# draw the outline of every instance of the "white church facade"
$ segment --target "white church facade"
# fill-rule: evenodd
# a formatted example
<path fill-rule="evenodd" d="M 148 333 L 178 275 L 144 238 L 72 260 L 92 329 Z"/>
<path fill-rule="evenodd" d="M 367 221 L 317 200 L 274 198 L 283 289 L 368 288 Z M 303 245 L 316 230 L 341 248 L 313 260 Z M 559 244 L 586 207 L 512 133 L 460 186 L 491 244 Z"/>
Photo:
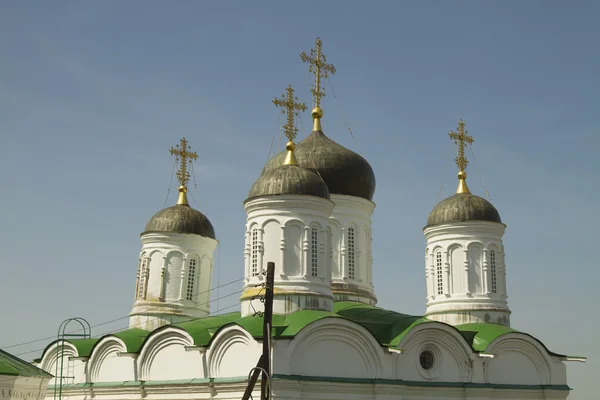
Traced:
<path fill-rule="evenodd" d="M 249 374 L 262 353 L 263 319 L 256 315 L 264 306 L 259 297 L 264 290 L 266 262 L 275 262 L 272 343 L 272 390 L 274 398 L 335 400 L 344 399 L 566 399 L 569 394 L 565 363 L 569 357 L 549 351 L 540 340 L 510 327 L 503 238 L 506 226 L 492 203 L 471 193 L 466 183 L 464 146 L 472 142 L 461 121 L 451 136 L 458 145 L 459 186 L 456 194 L 438 203 L 430 214 L 425 229 L 425 259 L 426 315 L 413 316 L 379 308 L 374 290 L 371 217 L 374 212 L 375 174 L 366 159 L 326 137 L 322 127 L 320 78 L 336 70 L 326 63 L 318 39 L 316 49 L 303 57 L 315 72 L 313 132 L 296 145 L 295 112 L 305 109 L 288 87 L 287 97 L 273 101 L 288 110 L 288 122 L 284 129 L 289 141 L 285 150 L 267 162 L 245 201 L 245 244 L 239 270 L 244 276 L 239 311 L 210 316 L 210 292 L 216 239 L 215 230 L 207 217 L 187 204 L 188 163 L 196 157 L 185 140 L 170 152 L 180 159 L 178 203 L 155 214 L 144 228 L 129 329 L 101 337 L 50 342 L 36 366 L 57 376 L 50 382 L 47 398 L 53 398 L 54 386 L 60 384 L 63 397 L 75 400 L 152 399 L 241 399 Z M 63 371 L 55 374 L 61 362 Z"/>

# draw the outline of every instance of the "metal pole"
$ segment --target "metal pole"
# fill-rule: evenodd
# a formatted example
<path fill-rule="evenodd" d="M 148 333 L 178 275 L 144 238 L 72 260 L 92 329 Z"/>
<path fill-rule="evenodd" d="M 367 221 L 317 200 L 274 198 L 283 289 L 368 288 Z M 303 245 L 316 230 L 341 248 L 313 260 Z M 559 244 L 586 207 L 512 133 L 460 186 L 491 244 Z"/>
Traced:
<path fill-rule="evenodd" d="M 259 359 L 256 367 L 251 370 L 247 387 L 241 400 L 249 400 L 258 378 L 262 370 L 261 391 L 261 400 L 270 400 L 272 390 L 271 383 L 271 343 L 273 300 L 274 276 L 275 265 L 274 262 L 267 262 L 267 272 L 265 288 L 264 311 L 263 315 L 264 319 L 263 328 L 263 353 Z"/>
<path fill-rule="evenodd" d="M 269 400 L 269 396 L 268 383 L 271 377 L 271 344 L 272 324 L 273 302 L 274 271 L 275 267 L 274 262 L 267 262 L 267 272 L 265 293 L 264 312 L 263 337 L 263 350 L 264 362 L 263 369 L 264 369 L 261 382 L 261 400 Z"/>

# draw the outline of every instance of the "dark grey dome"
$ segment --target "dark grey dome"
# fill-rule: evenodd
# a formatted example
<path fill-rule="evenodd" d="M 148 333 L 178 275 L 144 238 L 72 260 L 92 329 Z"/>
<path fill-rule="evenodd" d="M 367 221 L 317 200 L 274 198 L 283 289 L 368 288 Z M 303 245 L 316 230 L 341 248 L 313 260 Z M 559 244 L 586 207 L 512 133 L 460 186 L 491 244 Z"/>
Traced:
<path fill-rule="evenodd" d="M 309 136 L 297 144 L 294 152 L 299 166 L 310 170 L 319 174 L 327 185 L 330 193 L 354 196 L 372 200 L 376 184 L 375 176 L 369 163 L 361 156 L 335 142 L 329 138 L 321 131 L 313 131 Z M 263 174 L 280 166 L 285 159 L 287 151 L 283 151 L 268 161 L 263 170 Z"/>
<path fill-rule="evenodd" d="M 428 226 L 451 222 L 477 221 L 502 222 L 498 211 L 490 202 L 482 198 L 469 193 L 459 193 L 443 200 L 437 204 L 428 216 L 427 225 Z"/>
<path fill-rule="evenodd" d="M 171 232 L 195 234 L 210 238 L 215 239 L 215 234 L 213 226 L 205 215 L 186 204 L 180 204 L 164 209 L 156 213 L 148 222 L 143 233 L 156 232 Z"/>
<path fill-rule="evenodd" d="M 328 187 L 320 176 L 309 170 L 296 165 L 281 165 L 277 168 L 264 171 L 251 188 L 247 198 L 270 195 L 284 195 L 289 194 L 310 195 L 327 199 L 330 198 Z"/>

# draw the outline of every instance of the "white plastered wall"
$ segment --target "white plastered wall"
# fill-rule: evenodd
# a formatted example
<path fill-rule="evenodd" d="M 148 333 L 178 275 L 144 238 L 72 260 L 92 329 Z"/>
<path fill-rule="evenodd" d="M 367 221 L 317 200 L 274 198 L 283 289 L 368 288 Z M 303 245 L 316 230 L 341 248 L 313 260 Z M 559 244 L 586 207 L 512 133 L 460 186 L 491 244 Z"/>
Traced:
<path fill-rule="evenodd" d="M 372 266 L 373 262 L 372 247 L 372 236 L 371 219 L 375 206 L 373 202 L 362 198 L 344 195 L 332 194 L 330 199 L 336 204 L 329 220 L 332 241 L 331 252 L 332 278 L 333 290 L 336 301 L 356 301 L 368 304 L 375 305 L 376 301 L 372 278 Z M 352 248 L 349 242 L 349 229 L 354 229 L 354 267 L 352 272 L 351 261 Z"/>
<path fill-rule="evenodd" d="M 246 201 L 245 208 L 247 216 L 245 240 L 245 269 L 244 292 L 242 296 L 242 316 L 253 315 L 256 311 L 260 311 L 265 307 L 258 299 L 252 300 L 253 295 L 257 294 L 264 283 L 267 263 L 271 261 L 275 262 L 274 299 L 273 312 L 277 314 L 288 314 L 299 309 L 310 309 L 333 310 L 333 296 L 331 292 L 331 265 L 327 250 L 331 246 L 328 231 L 328 223 L 333 207 L 333 202 L 323 198 L 305 195 L 280 195 L 254 198 Z M 316 246 L 313 245 L 313 228 L 316 235 Z M 316 265 L 313 265 L 313 253 L 316 258 Z"/>
<path fill-rule="evenodd" d="M 494 222 L 473 221 L 442 224 L 425 228 L 424 232 L 427 241 L 425 260 L 427 296 L 427 314 L 428 318 L 454 325 L 476 322 L 488 322 L 510 325 L 510 311 L 508 307 L 505 275 L 504 248 L 502 239 L 505 229 L 504 224 Z"/>
<path fill-rule="evenodd" d="M 174 233 L 152 233 L 142 234 L 142 249 L 140 257 L 135 289 L 136 297 L 130 316 L 130 327 L 149 330 L 153 330 L 163 325 L 208 315 L 210 311 L 210 287 L 213 267 L 214 253 L 218 242 L 213 239 L 194 234 Z M 191 274 L 191 263 L 195 263 L 195 273 Z M 191 281 L 193 289 L 188 294 L 188 285 Z"/>

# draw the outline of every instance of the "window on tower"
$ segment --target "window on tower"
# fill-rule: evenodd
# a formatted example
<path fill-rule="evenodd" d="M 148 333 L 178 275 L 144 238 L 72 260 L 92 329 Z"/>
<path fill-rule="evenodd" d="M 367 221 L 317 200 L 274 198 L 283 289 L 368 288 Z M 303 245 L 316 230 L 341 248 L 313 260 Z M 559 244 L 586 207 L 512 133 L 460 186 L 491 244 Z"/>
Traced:
<path fill-rule="evenodd" d="M 258 230 L 257 228 L 253 228 L 251 236 L 251 275 L 253 276 L 257 276 L 258 274 Z"/>
<path fill-rule="evenodd" d="M 490 273 L 491 289 L 491 293 L 497 293 L 497 277 L 496 258 L 496 254 L 495 250 L 490 250 Z"/>
<path fill-rule="evenodd" d="M 316 227 L 312 227 L 311 232 L 311 276 L 316 277 L 318 276 L 318 231 Z"/>
<path fill-rule="evenodd" d="M 348 229 L 347 235 L 347 239 L 348 265 L 348 275 L 349 279 L 356 279 L 355 250 L 355 231 L 352 227 Z"/>
<path fill-rule="evenodd" d="M 196 271 L 196 267 L 197 263 L 196 259 L 190 259 L 188 267 L 187 292 L 186 290 L 186 300 L 193 301 L 195 300 L 195 291 Z"/>
<path fill-rule="evenodd" d="M 436 269 L 437 295 L 442 295 L 444 290 L 443 285 L 443 276 L 442 259 L 442 255 L 440 250 L 437 250 L 435 254 Z"/>

